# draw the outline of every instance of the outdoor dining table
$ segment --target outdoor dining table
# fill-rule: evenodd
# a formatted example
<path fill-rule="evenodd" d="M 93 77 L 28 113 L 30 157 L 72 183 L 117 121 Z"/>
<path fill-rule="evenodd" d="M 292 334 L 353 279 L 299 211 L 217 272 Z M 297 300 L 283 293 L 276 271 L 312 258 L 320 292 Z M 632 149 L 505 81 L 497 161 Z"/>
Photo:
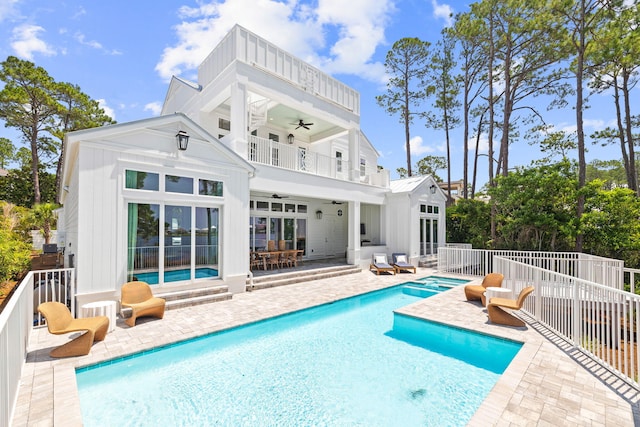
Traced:
<path fill-rule="evenodd" d="M 262 268 L 263 270 L 267 270 L 267 262 L 270 257 L 275 257 L 279 260 L 282 254 L 292 254 L 294 260 L 295 266 L 300 259 L 300 258 L 304 250 L 291 249 L 286 250 L 264 251 L 255 251 L 254 254 L 257 258 L 261 260 Z"/>

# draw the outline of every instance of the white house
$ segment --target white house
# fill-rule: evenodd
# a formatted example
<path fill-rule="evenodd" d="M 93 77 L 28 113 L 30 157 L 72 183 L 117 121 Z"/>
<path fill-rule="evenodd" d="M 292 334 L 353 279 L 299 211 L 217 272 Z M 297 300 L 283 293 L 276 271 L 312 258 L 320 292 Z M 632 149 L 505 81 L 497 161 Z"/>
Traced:
<path fill-rule="evenodd" d="M 243 292 L 249 269 L 249 252 L 266 248 L 268 240 L 284 240 L 288 249 L 303 249 L 303 259 L 346 258 L 347 263 L 368 267 L 373 252 L 406 252 L 414 264 L 445 242 L 445 195 L 430 176 L 390 181 L 388 171 L 377 166 L 379 154 L 360 128 L 360 93 L 241 27 L 235 26 L 198 68 L 198 82 L 172 78 L 160 117 L 71 133 L 67 134 L 62 193 L 65 255 L 73 255 L 77 271 L 78 303 L 113 297 L 122 284 L 134 277 L 163 289 L 203 287 L 224 282 L 232 292 Z M 189 137 L 186 151 L 178 148 L 178 138 Z"/>

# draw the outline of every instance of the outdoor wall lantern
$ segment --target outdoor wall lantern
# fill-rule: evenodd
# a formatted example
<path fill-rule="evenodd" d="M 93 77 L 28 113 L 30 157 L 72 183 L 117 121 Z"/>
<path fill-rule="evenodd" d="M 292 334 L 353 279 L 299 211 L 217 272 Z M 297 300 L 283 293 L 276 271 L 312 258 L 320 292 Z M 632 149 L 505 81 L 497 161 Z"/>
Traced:
<path fill-rule="evenodd" d="M 432 184 L 430 187 L 431 194 L 435 194 L 436 193 L 436 189 L 437 189 L 436 185 Z"/>
<path fill-rule="evenodd" d="M 186 132 L 187 131 L 180 130 L 176 135 L 177 142 L 178 146 L 179 151 L 186 151 L 188 146 L 189 136 Z"/>
<path fill-rule="evenodd" d="M 287 137 L 287 140 L 289 144 L 293 144 L 294 142 L 294 135 L 290 133 Z"/>
<path fill-rule="evenodd" d="M 321 210 L 317 210 L 316 213 L 316 218 L 319 220 L 323 219 L 322 218 L 323 212 Z"/>

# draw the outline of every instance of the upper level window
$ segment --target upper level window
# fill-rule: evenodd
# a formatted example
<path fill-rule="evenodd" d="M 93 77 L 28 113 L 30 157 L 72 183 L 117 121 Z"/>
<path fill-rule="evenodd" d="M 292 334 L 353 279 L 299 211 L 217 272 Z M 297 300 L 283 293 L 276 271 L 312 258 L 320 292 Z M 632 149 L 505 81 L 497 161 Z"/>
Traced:
<path fill-rule="evenodd" d="M 218 123 L 218 127 L 223 130 L 230 131 L 230 121 L 223 118 L 219 118 Z"/>
<path fill-rule="evenodd" d="M 361 176 L 365 176 L 366 174 L 366 159 L 364 158 L 360 158 L 360 174 Z"/>
<path fill-rule="evenodd" d="M 155 173 L 138 171 L 130 170 L 126 170 L 125 175 L 125 188 L 132 189 L 137 189 L 153 191 L 159 191 L 159 174 Z"/>
<path fill-rule="evenodd" d="M 199 195 L 214 196 L 222 197 L 223 193 L 223 182 L 201 179 L 199 179 Z"/>
<path fill-rule="evenodd" d="M 194 191 L 193 186 L 193 178 L 176 176 L 172 175 L 165 175 L 165 191 L 170 192 L 188 194 L 193 194 Z"/>
<path fill-rule="evenodd" d="M 342 152 L 338 151 L 335 152 L 336 162 L 336 172 L 342 172 Z"/>

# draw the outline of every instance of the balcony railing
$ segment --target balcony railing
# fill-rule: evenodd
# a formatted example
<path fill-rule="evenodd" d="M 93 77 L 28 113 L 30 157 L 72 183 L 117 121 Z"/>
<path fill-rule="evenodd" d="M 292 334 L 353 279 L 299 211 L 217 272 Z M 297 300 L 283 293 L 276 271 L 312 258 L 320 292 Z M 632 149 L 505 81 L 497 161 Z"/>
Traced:
<path fill-rule="evenodd" d="M 304 172 L 316 175 L 348 180 L 350 166 L 350 162 L 340 159 L 323 155 L 302 149 L 294 145 L 280 143 L 272 140 L 250 135 L 248 141 L 248 160 L 254 162 L 300 172 Z"/>
<path fill-rule="evenodd" d="M 150 247 L 129 247 L 130 259 L 134 260 L 133 267 L 135 271 L 157 270 L 159 267 L 159 246 L 152 246 Z M 174 246 L 165 246 L 165 257 L 164 262 L 165 268 L 189 265 L 191 258 L 191 245 L 178 245 Z M 196 245 L 195 249 L 196 265 L 214 265 L 218 264 L 218 245 Z"/>

